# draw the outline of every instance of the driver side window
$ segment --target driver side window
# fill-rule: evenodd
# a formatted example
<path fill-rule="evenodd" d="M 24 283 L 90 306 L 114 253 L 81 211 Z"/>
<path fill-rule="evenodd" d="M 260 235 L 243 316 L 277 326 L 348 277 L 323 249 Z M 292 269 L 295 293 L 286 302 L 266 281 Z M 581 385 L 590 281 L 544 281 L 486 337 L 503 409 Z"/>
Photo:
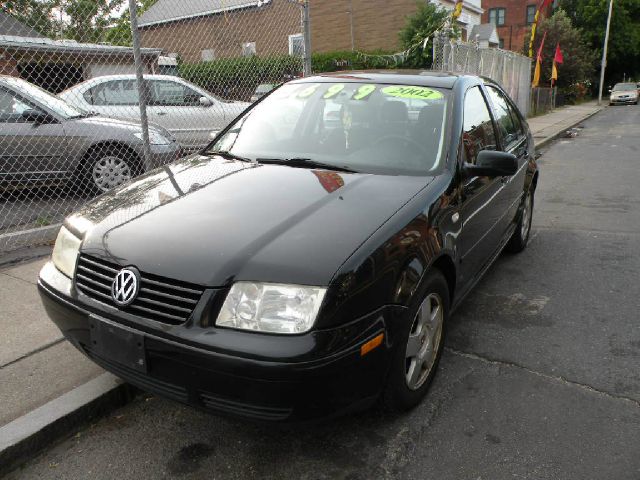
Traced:
<path fill-rule="evenodd" d="M 15 94 L 8 90 L 0 89 L 0 123 L 26 123 L 27 121 L 22 115 L 24 111 L 35 108 L 21 99 Z"/>
<path fill-rule="evenodd" d="M 475 164 L 479 152 L 483 150 L 496 150 L 497 146 L 496 134 L 486 101 L 480 87 L 473 87 L 466 92 L 464 103 L 464 118 L 462 138 L 466 163 Z"/>
<path fill-rule="evenodd" d="M 158 106 L 200 106 L 200 98 L 202 95 L 186 86 L 176 82 L 165 80 L 154 80 L 152 83 L 152 104 Z"/>

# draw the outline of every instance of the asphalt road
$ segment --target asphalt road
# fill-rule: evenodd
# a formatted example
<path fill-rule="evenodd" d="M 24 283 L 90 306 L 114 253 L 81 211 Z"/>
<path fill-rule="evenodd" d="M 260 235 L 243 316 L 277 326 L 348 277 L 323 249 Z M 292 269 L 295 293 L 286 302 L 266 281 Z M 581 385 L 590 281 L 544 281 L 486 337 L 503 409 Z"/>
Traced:
<path fill-rule="evenodd" d="M 640 479 L 640 253 L 640 107 L 616 107 L 607 109 L 586 122 L 578 138 L 560 140 L 544 153 L 535 207 L 533 237 L 529 248 L 520 255 L 503 255 L 451 319 L 446 350 L 439 373 L 425 402 L 409 414 L 391 417 L 376 410 L 312 426 L 284 427 L 258 425 L 215 417 L 157 398 L 142 398 L 43 454 L 9 478 L 68 479 L 157 479 L 161 478 L 272 479 L 531 479 Z"/>

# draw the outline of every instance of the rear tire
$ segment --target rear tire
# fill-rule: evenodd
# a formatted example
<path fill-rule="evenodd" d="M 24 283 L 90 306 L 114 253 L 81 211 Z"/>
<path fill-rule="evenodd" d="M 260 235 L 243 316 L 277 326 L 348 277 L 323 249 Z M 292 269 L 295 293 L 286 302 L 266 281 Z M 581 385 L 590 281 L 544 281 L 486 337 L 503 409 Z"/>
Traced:
<path fill-rule="evenodd" d="M 449 295 L 448 284 L 440 271 L 434 270 L 428 273 L 411 301 L 406 322 L 398 337 L 387 380 L 382 396 L 383 406 L 388 410 L 396 412 L 409 410 L 419 404 L 427 392 L 435 376 L 444 345 L 445 328 L 449 315 Z"/>
<path fill-rule="evenodd" d="M 525 249 L 529 240 L 533 214 L 534 200 L 534 193 L 531 187 L 527 192 L 523 202 L 522 210 L 515 230 L 505 248 L 505 250 L 511 253 L 519 253 Z"/>

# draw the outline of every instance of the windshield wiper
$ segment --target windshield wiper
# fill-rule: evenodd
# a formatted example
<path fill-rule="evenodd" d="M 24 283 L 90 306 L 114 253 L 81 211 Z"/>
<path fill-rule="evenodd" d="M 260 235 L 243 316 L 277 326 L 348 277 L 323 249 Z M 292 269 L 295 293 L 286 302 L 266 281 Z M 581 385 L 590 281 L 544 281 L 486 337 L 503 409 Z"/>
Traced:
<path fill-rule="evenodd" d="M 220 150 L 222 151 L 213 151 L 205 152 L 212 155 L 217 155 L 222 157 L 226 159 L 234 160 L 238 160 L 251 163 L 255 163 L 257 162 L 249 158 L 240 156 L 232 153 L 230 151 L 224 150 Z"/>
<path fill-rule="evenodd" d="M 357 171 L 345 166 L 341 166 L 317 161 L 307 158 L 293 157 L 295 158 L 257 158 L 256 161 L 262 164 L 274 164 L 285 165 L 298 168 L 319 168 L 350 173 L 357 173 Z"/>

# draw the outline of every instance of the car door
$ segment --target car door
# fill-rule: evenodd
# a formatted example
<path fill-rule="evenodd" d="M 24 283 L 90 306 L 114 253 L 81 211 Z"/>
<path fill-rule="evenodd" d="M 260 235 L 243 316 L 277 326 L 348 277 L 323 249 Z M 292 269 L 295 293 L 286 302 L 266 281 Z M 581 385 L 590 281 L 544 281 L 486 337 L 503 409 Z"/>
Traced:
<path fill-rule="evenodd" d="M 60 121 L 56 120 L 38 104 L 29 100 L 11 89 L 0 86 L 0 184 L 22 186 L 28 183 L 65 179 L 69 166 L 69 162 L 66 155 L 69 146 L 64 133 L 64 129 Z M 25 119 L 22 114 L 28 108 L 49 114 L 53 121 L 51 123 L 41 124 Z"/>
<path fill-rule="evenodd" d="M 459 250 L 461 262 L 461 282 L 468 286 L 482 270 L 498 248 L 501 233 L 497 227 L 502 213 L 497 205 L 503 185 L 501 179 L 482 176 L 468 178 L 462 174 L 460 220 L 462 223 L 462 229 L 459 239 Z M 497 135 L 488 104 L 480 86 L 474 86 L 467 90 L 464 98 L 462 143 L 460 165 L 464 162 L 475 164 L 479 152 L 483 150 L 494 150 L 499 148 Z"/>
<path fill-rule="evenodd" d="M 166 128 L 172 133 L 183 148 L 192 149 L 201 148 L 210 142 L 212 133 L 221 130 L 226 124 L 224 112 L 221 102 L 180 82 L 166 79 L 154 79 L 149 81 L 151 100 L 148 107 L 149 120 Z M 207 98 L 211 104 L 205 105 L 200 102 L 202 97 Z"/>
<path fill-rule="evenodd" d="M 90 105 L 90 109 L 95 112 L 108 117 L 130 120 L 140 122 L 139 97 L 135 79 L 111 79 L 93 86 L 83 93 L 84 100 Z"/>
<path fill-rule="evenodd" d="M 504 92 L 494 85 L 485 85 L 493 109 L 495 121 L 501 141 L 502 149 L 516 156 L 518 163 L 518 170 L 515 175 L 502 177 L 501 180 L 503 187 L 500 193 L 497 204 L 503 215 L 499 222 L 499 227 L 504 236 L 510 232 L 510 228 L 516 218 L 516 213 L 521 201 L 524 192 L 523 188 L 526 174 L 526 165 L 529 160 L 529 147 L 526 132 L 516 108 Z"/>

